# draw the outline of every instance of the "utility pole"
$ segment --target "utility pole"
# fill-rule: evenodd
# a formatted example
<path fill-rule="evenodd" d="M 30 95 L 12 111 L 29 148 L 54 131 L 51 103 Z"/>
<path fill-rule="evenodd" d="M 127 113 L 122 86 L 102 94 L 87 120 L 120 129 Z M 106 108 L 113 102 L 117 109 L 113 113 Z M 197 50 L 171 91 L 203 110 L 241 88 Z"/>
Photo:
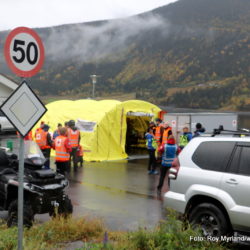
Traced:
<path fill-rule="evenodd" d="M 98 75 L 90 75 L 90 77 L 92 81 L 93 86 L 92 91 L 92 97 L 94 100 L 95 96 L 95 86 L 97 82 L 97 78 L 101 76 Z"/>

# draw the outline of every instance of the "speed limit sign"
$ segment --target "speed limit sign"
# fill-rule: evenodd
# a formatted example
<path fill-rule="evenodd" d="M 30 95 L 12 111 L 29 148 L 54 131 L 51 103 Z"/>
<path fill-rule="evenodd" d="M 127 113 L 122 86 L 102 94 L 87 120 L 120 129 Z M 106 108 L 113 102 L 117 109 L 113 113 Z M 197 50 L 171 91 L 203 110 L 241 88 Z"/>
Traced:
<path fill-rule="evenodd" d="M 18 27 L 10 32 L 6 40 L 4 50 L 4 54 L 8 65 L 13 72 L 17 75 L 21 77 L 31 77 L 38 73 L 42 66 L 44 61 L 44 48 L 41 40 L 37 33 L 33 30 L 29 28 L 25 27 Z"/>

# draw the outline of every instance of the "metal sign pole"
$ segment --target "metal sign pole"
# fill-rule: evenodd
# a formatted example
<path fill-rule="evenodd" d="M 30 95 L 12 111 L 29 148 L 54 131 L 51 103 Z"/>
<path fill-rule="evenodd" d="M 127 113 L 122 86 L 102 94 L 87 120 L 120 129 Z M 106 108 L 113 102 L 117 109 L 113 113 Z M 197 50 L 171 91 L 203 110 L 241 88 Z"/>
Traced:
<path fill-rule="evenodd" d="M 18 188 L 18 250 L 22 250 L 23 248 L 23 184 L 24 166 L 24 140 L 23 136 L 20 135 L 19 146 L 19 161 L 18 180 L 19 183 Z"/>
<path fill-rule="evenodd" d="M 23 187 L 24 165 L 24 137 L 47 110 L 40 100 L 23 79 L 22 83 L 1 106 L 1 110 L 4 114 L 17 130 L 20 135 L 19 152 L 18 191 L 18 249 L 23 249 L 23 211 L 24 199 Z M 42 66 L 44 61 L 44 47 L 41 39 L 35 31 L 26 27 L 18 27 L 10 32 L 6 39 L 4 47 L 4 55 L 7 63 L 10 68 L 17 76 L 24 77 L 31 77 L 38 73 Z M 32 46 L 35 54 L 31 61 L 30 54 L 30 49 Z M 23 46 L 17 48 L 18 44 Z M 22 55 L 20 58 L 20 50 Z"/>

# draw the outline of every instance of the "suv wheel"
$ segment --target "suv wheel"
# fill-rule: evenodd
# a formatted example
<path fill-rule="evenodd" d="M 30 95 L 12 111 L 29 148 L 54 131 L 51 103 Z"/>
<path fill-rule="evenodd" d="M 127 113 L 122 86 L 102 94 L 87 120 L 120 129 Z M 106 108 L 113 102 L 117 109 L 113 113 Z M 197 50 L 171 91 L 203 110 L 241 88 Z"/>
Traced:
<path fill-rule="evenodd" d="M 192 209 L 189 216 L 189 220 L 192 225 L 199 225 L 201 228 L 202 232 L 205 237 L 210 236 L 215 237 L 219 237 L 223 235 L 227 235 L 229 231 L 229 224 L 223 212 L 216 205 L 209 203 L 203 203 L 196 206 L 196 207 Z"/>
<path fill-rule="evenodd" d="M 10 203 L 8 211 L 7 225 L 8 227 L 17 226 L 18 224 L 18 202 L 19 201 L 15 200 Z M 24 203 L 23 210 L 23 225 L 29 228 L 32 226 L 34 219 L 34 213 L 30 204 Z"/>

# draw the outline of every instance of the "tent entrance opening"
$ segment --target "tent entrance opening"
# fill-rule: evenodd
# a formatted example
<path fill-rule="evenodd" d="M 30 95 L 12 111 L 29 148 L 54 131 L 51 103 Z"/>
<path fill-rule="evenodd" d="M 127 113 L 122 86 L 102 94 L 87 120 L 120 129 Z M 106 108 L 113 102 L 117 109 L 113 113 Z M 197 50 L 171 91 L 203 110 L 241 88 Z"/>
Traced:
<path fill-rule="evenodd" d="M 127 154 L 142 153 L 142 154 L 146 153 L 146 146 L 145 133 L 146 133 L 149 126 L 149 122 L 151 121 L 151 116 L 143 116 L 132 114 L 132 116 L 130 111 L 129 113 L 131 114 L 128 114 L 126 120 L 127 124 L 126 141 L 126 152 Z"/>

